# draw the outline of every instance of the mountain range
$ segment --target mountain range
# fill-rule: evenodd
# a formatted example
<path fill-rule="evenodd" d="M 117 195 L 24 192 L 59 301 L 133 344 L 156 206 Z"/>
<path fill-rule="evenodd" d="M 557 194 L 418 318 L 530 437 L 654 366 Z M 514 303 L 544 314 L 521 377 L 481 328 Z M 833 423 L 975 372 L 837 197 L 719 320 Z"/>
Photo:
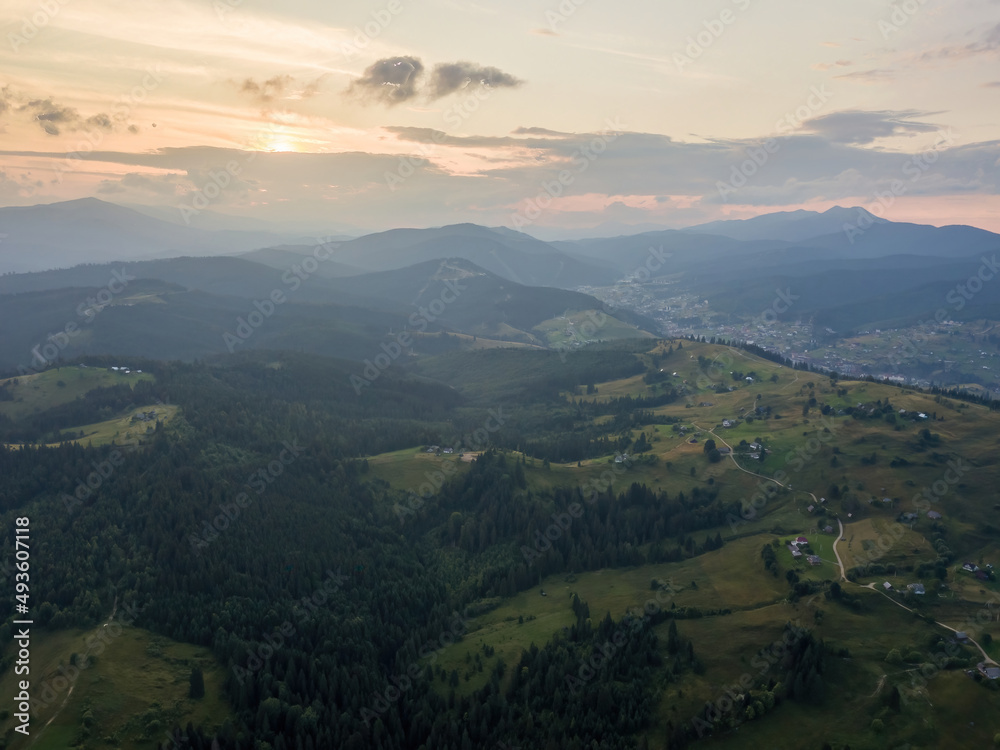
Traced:
<path fill-rule="evenodd" d="M 74 323 L 82 326 L 66 352 L 103 351 L 190 358 L 224 350 L 223 335 L 276 294 L 285 300 L 246 344 L 253 347 L 288 346 L 361 358 L 391 332 L 413 328 L 414 315 L 425 337 L 416 346 L 441 347 L 441 332 L 531 346 L 554 346 L 565 338 L 581 340 L 568 313 L 594 311 L 615 317 L 616 336 L 657 334 L 659 326 L 642 312 L 608 308 L 586 291 L 618 284 L 645 286 L 655 296 L 689 294 L 709 301 L 714 310 L 750 318 L 770 306 L 778 289 L 795 297 L 779 317 L 811 322 L 826 335 L 838 336 L 872 325 L 904 325 L 941 314 L 956 321 L 1000 316 L 1000 284 L 993 284 L 993 254 L 1000 250 L 1000 235 L 968 226 L 936 227 L 883 220 L 860 208 L 833 208 L 823 213 L 798 211 L 623 236 L 546 242 L 510 229 L 461 224 L 426 229 L 404 228 L 356 237 L 303 238 L 263 230 L 209 230 L 184 226 L 92 198 L 40 206 L 0 209 L 0 247 L 1 367 L 18 367 L 34 347 Z M 962 284 L 979 275 L 974 294 L 962 296 Z"/>

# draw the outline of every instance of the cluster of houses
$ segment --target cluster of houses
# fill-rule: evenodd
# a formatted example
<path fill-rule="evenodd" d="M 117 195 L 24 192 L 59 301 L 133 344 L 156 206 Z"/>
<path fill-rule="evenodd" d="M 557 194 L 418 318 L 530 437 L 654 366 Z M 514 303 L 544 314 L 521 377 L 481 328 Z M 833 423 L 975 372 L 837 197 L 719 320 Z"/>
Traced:
<path fill-rule="evenodd" d="M 987 564 L 986 569 L 982 569 L 972 562 L 966 562 L 961 569 L 966 572 L 973 574 L 976 579 L 982 581 L 988 581 L 990 578 L 990 572 L 993 568 L 993 564 Z"/>
<path fill-rule="evenodd" d="M 111 371 L 116 372 L 123 374 L 129 374 L 133 371 L 129 367 L 121 366 L 112 366 L 108 369 Z M 142 369 L 137 369 L 139 370 L 135 370 L 136 373 L 142 373 Z"/>
<path fill-rule="evenodd" d="M 901 514 L 900 519 L 903 523 L 914 523 L 918 518 L 918 514 L 913 512 L 908 512 Z M 941 520 L 943 517 L 939 511 L 927 511 L 926 516 L 932 520 Z"/>
<path fill-rule="evenodd" d="M 133 423 L 138 422 L 147 422 L 156 420 L 157 413 L 155 409 L 154 410 L 144 411 L 139 411 L 134 414 L 131 420 Z"/>
<path fill-rule="evenodd" d="M 449 455 L 454 453 L 454 448 L 446 448 L 442 449 L 436 445 L 427 446 L 426 453 L 436 453 L 440 452 Z"/>
<path fill-rule="evenodd" d="M 794 560 L 802 559 L 803 553 L 799 547 L 808 547 L 809 543 L 807 538 L 803 536 L 799 536 L 788 544 L 788 548 L 790 551 Z M 818 565 L 822 564 L 822 559 L 816 555 L 807 555 L 806 560 L 812 565 Z"/>

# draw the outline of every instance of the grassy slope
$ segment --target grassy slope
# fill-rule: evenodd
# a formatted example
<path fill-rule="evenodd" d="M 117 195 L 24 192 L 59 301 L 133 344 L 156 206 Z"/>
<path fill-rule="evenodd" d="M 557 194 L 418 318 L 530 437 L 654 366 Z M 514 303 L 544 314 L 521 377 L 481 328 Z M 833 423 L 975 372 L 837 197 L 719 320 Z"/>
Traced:
<path fill-rule="evenodd" d="M 924 688 L 910 688 L 913 665 L 890 667 L 883 659 L 892 648 L 926 650 L 927 638 L 944 631 L 903 610 L 879 593 L 844 584 L 865 602 L 864 614 L 821 599 L 822 623 L 805 603 L 788 604 L 784 571 L 794 568 L 804 580 L 838 580 L 832 548 L 835 537 L 814 530 L 843 519 L 846 540 L 839 545 L 847 567 L 866 559 L 865 552 L 888 540 L 892 546 L 878 562 L 912 566 L 937 557 L 929 540 L 939 534 L 965 559 L 998 561 L 1000 546 L 980 528 L 997 517 L 990 490 L 1000 479 L 994 454 L 1000 431 L 1000 416 L 985 409 L 875 383 L 843 381 L 833 388 L 826 377 L 789 369 L 722 346 L 686 344 L 660 364 L 692 390 L 683 401 L 656 409 L 656 413 L 679 417 L 690 430 L 682 439 L 665 426 L 646 426 L 660 460 L 655 466 L 634 466 L 615 480 L 618 492 L 635 480 L 676 493 L 712 481 L 723 492 L 749 498 L 761 480 L 740 470 L 733 460 L 708 464 L 701 445 L 710 429 L 731 445 L 761 438 L 771 452 L 763 464 L 741 459 L 743 467 L 769 476 L 783 470 L 794 489 L 769 500 L 754 519 L 734 530 L 727 525 L 717 530 L 729 541 L 723 549 L 680 563 L 627 570 L 607 570 L 551 578 L 475 619 L 465 640 L 441 653 L 437 664 L 460 672 L 460 692 L 480 687 L 496 657 L 514 664 L 522 648 L 542 643 L 571 622 L 570 591 L 587 601 L 595 619 L 609 610 L 616 617 L 651 597 L 650 579 L 674 580 L 677 606 L 735 609 L 731 615 L 679 621 L 680 633 L 692 639 L 707 668 L 705 675 L 689 675 L 665 691 L 655 727 L 648 734 L 655 748 L 661 740 L 668 720 L 687 721 L 727 683 L 738 680 L 755 651 L 777 639 L 784 623 L 799 616 L 825 640 L 851 649 L 851 660 L 830 659 L 829 696 L 822 710 L 788 702 L 773 714 L 705 744 L 814 748 L 827 739 L 835 746 L 882 747 L 888 742 L 940 747 L 985 746 L 1000 729 L 997 696 L 959 672 L 940 673 Z M 996 584 L 984 584 L 957 572 L 961 559 L 949 570 L 950 591 L 939 597 L 931 591 L 919 604 L 937 620 L 957 624 L 976 613 Z M 969 473 L 934 501 L 946 518 L 936 527 L 924 516 L 895 539 L 897 514 L 913 509 L 913 496 L 942 479 L 947 465 L 930 457 L 935 451 L 968 464 Z M 899 430 L 884 421 L 821 416 L 816 407 L 803 417 L 802 406 L 812 396 L 836 409 L 889 398 L 895 409 L 938 415 L 938 421 L 898 421 Z M 532 487 L 582 484 L 611 468 L 606 458 L 545 468 L 529 458 L 526 475 Z M 825 563 L 814 568 L 779 546 L 780 577 L 765 572 L 758 556 L 762 544 L 806 534 Z M 598 385 L 598 393 L 585 399 L 656 394 L 656 388 L 635 377 Z M 885 735 L 869 729 L 893 683 L 903 692 L 903 714 L 884 716 Z M 850 519 L 844 502 L 829 496 L 824 516 L 805 510 L 816 502 L 807 492 L 825 497 L 833 483 L 857 496 Z M 480 673 L 466 663 L 486 642 L 497 650 Z M 919 430 L 925 427 L 942 436 L 942 445 L 927 449 L 916 448 Z M 742 417 L 757 405 L 769 406 L 781 419 L 745 421 Z M 698 366 L 698 354 L 721 363 L 706 381 Z M 729 370 L 756 371 L 755 383 L 732 379 Z M 910 466 L 890 467 L 894 456 L 907 457 Z M 902 571 L 894 580 L 899 587 L 915 578 Z M 873 466 L 860 462 L 874 451 L 879 457 Z M 722 419 L 739 419 L 734 428 L 722 429 Z M 714 394 L 716 382 L 735 390 Z M 1000 639 L 1000 623 L 985 628 Z M 697 446 L 686 440 L 701 428 Z M 880 502 L 884 495 L 895 499 L 891 506 Z"/>
<path fill-rule="evenodd" d="M 84 368 L 73 365 L 52 369 L 39 373 L 0 381 L 0 385 L 7 384 L 15 400 L 0 402 L 0 412 L 15 420 L 26 415 L 72 401 L 93 389 L 126 383 L 132 386 L 141 380 L 154 380 L 153 375 L 146 373 L 121 374 L 101 368 L 90 367 Z M 61 380 L 65 385 L 59 386 Z M 17 385 L 12 384 L 16 379 Z"/>
<path fill-rule="evenodd" d="M 73 630 L 50 632 L 34 631 L 32 645 L 33 697 L 48 702 L 31 720 L 31 739 L 26 740 L 13 731 L 14 717 L 0 721 L 0 730 L 12 749 L 31 746 L 40 750 L 61 750 L 72 745 L 81 748 L 119 747 L 129 750 L 150 747 L 166 738 L 164 733 L 176 723 L 183 727 L 188 721 L 207 730 L 219 726 L 232 711 L 222 696 L 224 673 L 207 649 L 174 642 L 143 630 L 126 626 L 120 631 L 112 628 L 95 649 L 89 667 L 80 671 L 72 686 L 71 694 L 65 683 L 57 681 L 59 664 L 67 665 L 72 653 L 85 653 L 88 645 L 101 635 L 102 626 L 89 631 Z M 188 698 L 189 678 L 192 665 L 199 665 L 204 673 L 206 693 L 203 699 L 195 701 Z M 0 679 L 0 693 L 10 696 L 16 695 L 14 670 L 8 670 Z M 84 731 L 85 714 L 92 717 L 90 730 Z M 52 694 L 44 691 L 45 685 L 53 685 Z M 86 736 L 84 744 L 72 744 Z"/>

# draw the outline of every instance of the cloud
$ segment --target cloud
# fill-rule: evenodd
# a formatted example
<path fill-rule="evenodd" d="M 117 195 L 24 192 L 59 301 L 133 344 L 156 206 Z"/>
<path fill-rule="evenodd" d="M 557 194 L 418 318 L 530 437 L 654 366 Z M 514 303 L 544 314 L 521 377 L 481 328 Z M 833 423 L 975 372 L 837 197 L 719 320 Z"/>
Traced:
<path fill-rule="evenodd" d="M 867 84 L 874 84 L 886 82 L 892 80 L 896 73 L 890 69 L 869 69 L 834 76 L 834 80 L 843 80 Z"/>
<path fill-rule="evenodd" d="M 970 58 L 985 54 L 995 54 L 1000 52 L 1000 22 L 985 31 L 979 40 L 963 45 L 947 45 L 925 52 L 919 56 L 918 61 L 926 62 L 944 59 L 949 60 L 958 60 Z"/>
<path fill-rule="evenodd" d="M 460 61 L 461 62 L 439 64 L 435 66 L 430 82 L 430 98 L 435 99 L 443 97 L 465 88 L 479 86 L 490 88 L 514 88 L 522 85 L 523 81 L 494 67 L 484 67 L 475 63 Z"/>
<path fill-rule="evenodd" d="M 522 80 L 497 68 L 464 61 L 436 64 L 426 86 L 421 87 L 421 78 L 425 69 L 420 59 L 408 56 L 381 59 L 367 68 L 362 77 L 355 80 L 348 91 L 368 100 L 386 104 L 390 106 L 415 99 L 422 94 L 432 101 L 472 87 L 487 88 L 515 88 L 523 84 Z"/>
<path fill-rule="evenodd" d="M 367 99 L 383 103 L 390 106 L 413 99 L 418 94 L 418 82 L 424 71 L 424 65 L 418 58 L 407 56 L 380 59 L 366 69 L 362 77 L 355 80 L 351 85 L 349 91 Z"/>
<path fill-rule="evenodd" d="M 289 75 L 278 75 L 259 84 L 251 78 L 246 78 L 240 86 L 239 92 L 248 95 L 260 103 L 267 103 L 272 101 L 276 98 L 282 98 L 288 88 L 295 80 Z"/>
<path fill-rule="evenodd" d="M 1000 88 L 1000 81 L 993 81 L 982 84 L 982 87 L 987 88 Z"/>
<path fill-rule="evenodd" d="M 1 88 L 0 89 L 0 116 L 12 108 L 16 100 L 15 94 L 8 84 Z"/>
<path fill-rule="evenodd" d="M 838 67 L 850 67 L 853 63 L 849 60 L 838 60 L 832 63 L 816 63 L 811 66 L 812 69 L 820 71 L 824 71 Z"/>
<path fill-rule="evenodd" d="M 903 135 L 907 136 L 936 131 L 940 129 L 937 125 L 915 121 L 910 118 L 927 116 L 940 113 L 920 112 L 911 110 L 895 112 L 889 111 L 876 111 L 846 110 L 816 117 L 803 123 L 803 128 L 820 135 L 833 143 L 860 145 L 868 144 L 880 138 Z"/>
<path fill-rule="evenodd" d="M 59 105 L 50 98 L 31 100 L 17 109 L 26 113 L 49 135 L 56 136 L 61 134 L 63 127 L 72 130 L 79 130 L 85 128 L 95 128 L 109 132 L 114 129 L 114 124 L 108 114 L 100 113 L 85 119 L 75 108 Z"/>
<path fill-rule="evenodd" d="M 717 217 L 721 206 L 772 207 L 807 205 L 812 202 L 869 203 L 876 192 L 888 190 L 894 181 L 907 180 L 907 197 L 994 201 L 1000 190 L 1000 140 L 945 148 L 916 183 L 911 181 L 915 154 L 927 153 L 929 144 L 913 139 L 913 147 L 890 151 L 849 142 L 829 121 L 818 123 L 827 133 L 797 131 L 779 138 L 780 149 L 736 192 L 721 194 L 719 189 L 760 147 L 761 139 L 683 142 L 656 133 L 619 132 L 600 155 L 591 150 L 598 132 L 558 133 L 542 128 L 523 127 L 502 137 L 476 134 L 459 138 L 428 129 L 394 129 L 385 141 L 442 142 L 438 148 L 411 149 L 422 156 L 401 162 L 397 142 L 385 153 L 253 153 L 252 163 L 246 151 L 206 147 L 166 148 L 151 152 L 90 152 L 80 157 L 124 191 L 107 184 L 103 193 L 171 207 L 211 179 L 204 166 L 235 161 L 247 165 L 238 184 L 222 193 L 215 204 L 218 210 L 260 218 L 314 223 L 337 222 L 367 227 L 424 226 L 469 221 L 487 225 L 509 224 L 511 215 L 541 194 L 567 169 L 573 178 L 539 223 L 557 226 L 598 223 L 614 216 L 657 222 Z M 929 127 L 913 112 L 849 113 L 855 124 L 877 120 L 882 134 L 897 120 L 907 127 Z M 50 153 L 0 151 L 0 169 L 20 155 L 61 164 L 66 154 L 53 149 Z M 387 185 L 386 173 L 397 174 L 403 162 L 412 173 L 402 184 Z M 123 178 L 120 172 L 139 172 L 152 179 L 168 170 L 174 177 L 146 182 L 136 177 Z M 102 165 L 132 165 L 120 171 Z M 171 178 L 181 193 L 170 194 Z"/>
<path fill-rule="evenodd" d="M 181 194 L 180 185 L 184 178 L 174 174 L 150 175 L 132 172 L 126 174 L 119 179 L 108 179 L 101 182 L 97 189 L 97 193 L 105 195 L 127 193 L 133 195 L 140 192 L 160 197 L 172 197 Z"/>
<path fill-rule="evenodd" d="M 298 84 L 295 78 L 290 75 L 277 75 L 262 82 L 258 82 L 251 78 L 247 78 L 237 85 L 240 93 L 249 96 L 257 103 L 262 105 L 271 103 L 276 100 L 296 100 L 309 98 L 318 93 L 322 77 L 305 84 Z"/>

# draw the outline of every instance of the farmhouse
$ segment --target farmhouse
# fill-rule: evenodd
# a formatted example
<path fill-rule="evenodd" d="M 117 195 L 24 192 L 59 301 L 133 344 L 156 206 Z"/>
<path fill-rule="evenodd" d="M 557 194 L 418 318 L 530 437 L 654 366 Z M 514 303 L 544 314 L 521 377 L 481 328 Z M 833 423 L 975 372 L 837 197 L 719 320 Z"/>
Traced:
<path fill-rule="evenodd" d="M 727 455 L 731 453 L 733 449 L 723 446 L 725 447 L 718 448 L 719 453 L 723 455 Z"/>
<path fill-rule="evenodd" d="M 988 679 L 993 680 L 1000 679 L 1000 668 L 995 665 L 988 665 L 984 662 L 981 662 L 976 666 L 981 674 Z"/>
<path fill-rule="evenodd" d="M 824 527 L 823 531 L 826 533 L 833 533 L 834 531 L 833 527 L 829 525 L 828 525 Z"/>
<path fill-rule="evenodd" d="M 796 543 L 800 545 L 806 545 L 808 544 L 808 540 L 805 536 L 800 536 L 796 539 Z"/>
<path fill-rule="evenodd" d="M 723 420 L 722 425 L 724 428 L 728 428 L 732 427 L 732 422 L 729 420 Z"/>
<path fill-rule="evenodd" d="M 816 555 L 811 555 L 807 557 L 807 561 L 812 565 L 819 565 L 823 562 L 820 557 Z"/>
<path fill-rule="evenodd" d="M 912 583 L 907 586 L 907 589 L 912 593 L 916 595 L 922 595 L 926 594 L 924 585 L 921 583 Z"/>
<path fill-rule="evenodd" d="M 927 517 L 933 520 L 940 520 L 942 517 L 941 513 L 934 511 L 927 511 Z"/>
<path fill-rule="evenodd" d="M 789 544 L 788 547 L 792 555 L 793 559 L 797 559 L 802 557 L 802 552 L 798 550 L 798 548 L 793 544 Z"/>
<path fill-rule="evenodd" d="M 978 566 L 970 562 L 966 562 L 962 567 L 963 570 L 974 573 L 979 570 Z"/>
<path fill-rule="evenodd" d="M 883 583 L 883 588 L 887 591 L 891 590 L 892 588 L 892 584 L 887 581 Z"/>

